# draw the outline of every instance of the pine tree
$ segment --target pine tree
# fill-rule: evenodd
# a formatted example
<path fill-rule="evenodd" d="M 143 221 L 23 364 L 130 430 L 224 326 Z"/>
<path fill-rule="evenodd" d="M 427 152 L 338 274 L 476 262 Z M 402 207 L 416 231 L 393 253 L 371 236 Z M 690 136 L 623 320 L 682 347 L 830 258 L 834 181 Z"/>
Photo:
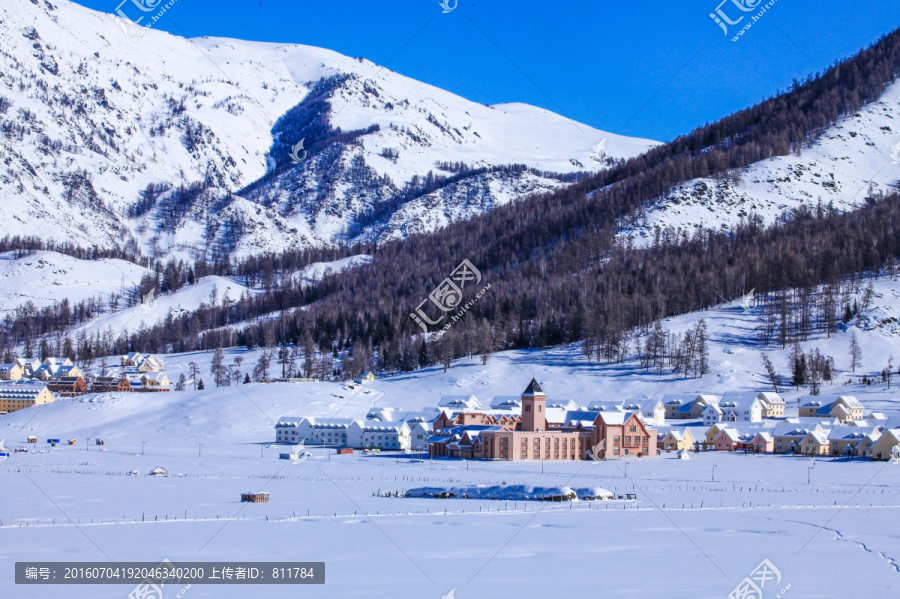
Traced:
<path fill-rule="evenodd" d="M 201 378 L 197 384 L 197 390 L 204 390 L 205 388 L 204 382 Z"/>

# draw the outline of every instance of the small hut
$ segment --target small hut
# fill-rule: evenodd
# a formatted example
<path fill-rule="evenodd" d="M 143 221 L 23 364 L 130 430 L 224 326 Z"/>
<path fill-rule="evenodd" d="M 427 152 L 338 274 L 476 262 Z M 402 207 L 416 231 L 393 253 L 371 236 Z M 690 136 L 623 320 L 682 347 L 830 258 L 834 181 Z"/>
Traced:
<path fill-rule="evenodd" d="M 250 493 L 241 493 L 241 502 L 260 503 L 269 503 L 269 492 L 252 492 Z"/>
<path fill-rule="evenodd" d="M 150 476 L 154 476 L 167 477 L 168 473 L 166 469 L 161 466 L 157 466 L 154 470 L 151 471 Z"/>

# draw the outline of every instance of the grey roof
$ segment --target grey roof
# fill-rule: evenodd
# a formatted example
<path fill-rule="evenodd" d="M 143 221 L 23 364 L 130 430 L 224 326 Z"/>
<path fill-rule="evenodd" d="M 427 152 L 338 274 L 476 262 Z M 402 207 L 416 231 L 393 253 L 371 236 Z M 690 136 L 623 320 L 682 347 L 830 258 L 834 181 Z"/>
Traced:
<path fill-rule="evenodd" d="M 526 389 L 523 393 L 523 395 L 544 394 L 544 393 L 537 381 L 533 378 Z"/>

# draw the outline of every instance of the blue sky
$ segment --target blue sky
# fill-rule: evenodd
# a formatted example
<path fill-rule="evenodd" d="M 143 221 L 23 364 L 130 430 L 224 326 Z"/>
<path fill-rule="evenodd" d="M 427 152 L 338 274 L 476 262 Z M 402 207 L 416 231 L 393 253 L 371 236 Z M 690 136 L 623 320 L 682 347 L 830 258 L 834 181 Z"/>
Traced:
<path fill-rule="evenodd" d="M 551 2 L 532 0 L 460 0 L 455 10 L 444 15 L 438 0 L 388 2 L 333 0 L 177 0 L 155 28 L 193 37 L 205 35 L 322 46 L 350 56 L 362 56 L 396 71 L 485 104 L 516 101 L 538 105 L 604 130 L 665 141 L 762 100 L 858 51 L 900 25 L 900 3 L 894 0 L 777 0 L 736 43 L 731 36 L 770 0 L 725 0 L 720 9 L 732 22 L 743 14 L 745 18 L 726 35 L 710 17 L 722 0 Z M 120 0 L 77 0 L 81 5 L 112 13 Z M 752 12 L 740 12 L 733 2 L 759 7 Z M 128 0 L 122 9 L 129 15 L 137 11 Z"/>

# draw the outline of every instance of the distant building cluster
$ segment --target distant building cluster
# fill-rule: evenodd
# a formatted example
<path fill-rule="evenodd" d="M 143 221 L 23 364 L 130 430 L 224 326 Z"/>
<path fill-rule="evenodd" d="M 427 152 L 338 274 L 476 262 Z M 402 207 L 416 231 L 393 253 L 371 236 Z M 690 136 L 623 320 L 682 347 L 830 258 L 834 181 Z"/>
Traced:
<path fill-rule="evenodd" d="M 889 418 L 878 412 L 866 414 L 863 406 L 857 398 L 848 395 L 830 396 L 813 396 L 799 401 L 796 417 L 785 417 L 783 398 L 774 393 L 739 393 L 725 393 L 720 400 L 715 396 L 696 394 L 664 396 L 663 401 L 668 415 L 690 413 L 685 419 L 700 415 L 699 421 L 680 426 L 669 423 L 659 427 L 659 451 L 695 450 L 740 451 L 746 452 L 886 459 L 893 457 L 892 449 L 900 444 L 900 418 Z"/>
<path fill-rule="evenodd" d="M 42 361 L 30 358 L 17 358 L 10 364 L 0 364 L 0 413 L 9 413 L 37 405 L 53 402 L 56 397 L 73 397 L 88 393 L 115 391 L 123 392 L 146 391 L 170 391 L 170 382 L 163 371 L 164 363 L 158 356 L 134 352 L 121 357 L 120 365 L 94 376 L 89 376 L 68 357 L 47 357 Z"/>
<path fill-rule="evenodd" d="M 496 395 L 486 408 L 475 395 L 444 395 L 437 407 L 411 413 L 389 408 L 374 408 L 362 419 L 341 418 L 283 417 L 275 426 L 276 442 L 319 444 L 346 448 L 427 451 L 431 457 L 507 460 L 572 460 L 647 457 L 669 452 L 705 451 L 709 450 L 888 459 L 900 453 L 900 418 L 888 418 L 877 412 L 866 415 L 862 403 L 850 395 L 810 397 L 799 402 L 797 416 L 787 417 L 785 400 L 774 392 L 730 392 L 720 395 L 697 393 L 668 394 L 659 398 L 636 400 L 596 400 L 581 408 L 574 400 L 549 400 L 537 381 L 533 379 L 521 395 Z"/>

